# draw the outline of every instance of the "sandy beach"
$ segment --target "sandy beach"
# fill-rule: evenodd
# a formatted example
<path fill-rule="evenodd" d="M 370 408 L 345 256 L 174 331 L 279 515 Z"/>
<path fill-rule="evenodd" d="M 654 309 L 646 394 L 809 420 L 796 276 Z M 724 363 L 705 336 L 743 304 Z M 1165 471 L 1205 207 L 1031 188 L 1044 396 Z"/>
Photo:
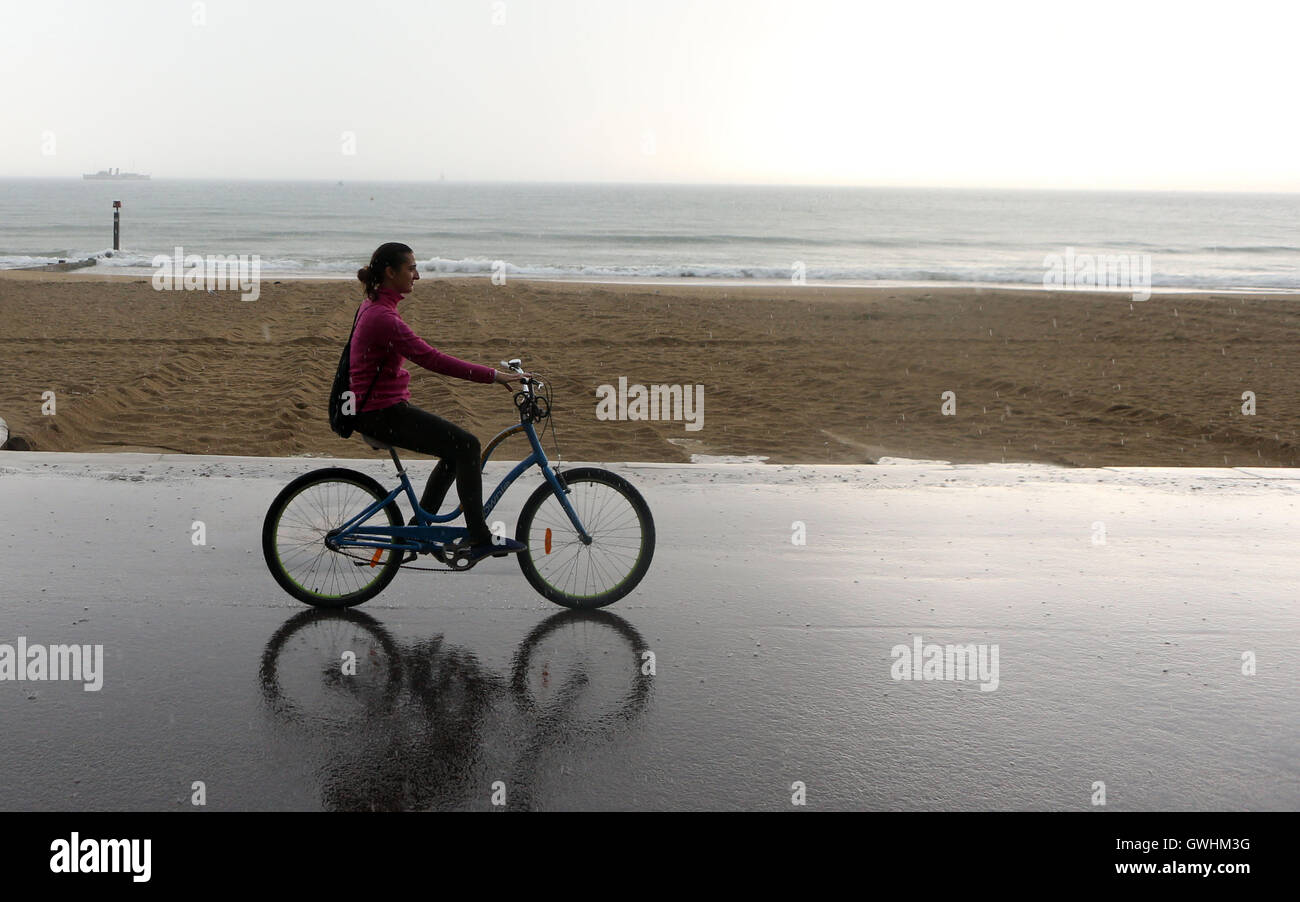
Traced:
<path fill-rule="evenodd" d="M 1295 295 L 1159 294 L 1142 303 L 1123 295 L 948 287 L 858 288 L 813 286 L 633 285 L 425 278 L 400 307 L 407 322 L 436 348 L 466 360 L 493 365 L 512 354 L 553 383 L 558 446 L 567 460 L 684 462 L 694 455 L 764 455 L 771 463 L 860 464 L 895 457 L 971 462 L 1036 461 L 1072 466 L 1294 466 L 1300 434 L 1300 377 L 1293 362 L 1300 329 Z M 155 291 L 146 277 L 0 272 L 0 410 L 18 446 L 47 451 L 157 450 L 199 454 L 374 456 L 358 439 L 337 439 L 325 420 L 325 395 L 360 294 L 355 281 L 264 281 L 257 301 L 242 302 L 238 292 Z M 412 402 L 464 426 L 485 440 L 515 420 L 506 390 L 443 377 L 410 364 Z M 617 385 L 621 376 L 630 384 L 703 385 L 703 429 L 687 430 L 685 420 L 602 420 L 596 416 L 598 386 Z M 55 414 L 42 415 L 44 392 L 55 392 Z M 515 438 L 503 453 L 522 458 L 526 446 Z M 1255 414 L 1243 414 L 1243 392 L 1254 392 Z M 955 414 L 943 415 L 943 393 L 953 392 Z"/>

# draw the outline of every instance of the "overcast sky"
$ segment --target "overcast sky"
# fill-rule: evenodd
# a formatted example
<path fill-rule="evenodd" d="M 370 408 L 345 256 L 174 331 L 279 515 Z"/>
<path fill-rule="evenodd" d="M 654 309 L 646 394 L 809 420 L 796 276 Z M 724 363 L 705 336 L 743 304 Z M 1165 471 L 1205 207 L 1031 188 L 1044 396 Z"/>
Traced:
<path fill-rule="evenodd" d="M 1297 41 L 1300 7 L 1296 2 L 937 3 L 855 0 L 309 0 L 0 0 L 0 56 L 5 112 L 0 137 L 0 176 L 71 176 L 112 166 L 170 177 L 475 180 L 696 182 L 1300 191 Z"/>

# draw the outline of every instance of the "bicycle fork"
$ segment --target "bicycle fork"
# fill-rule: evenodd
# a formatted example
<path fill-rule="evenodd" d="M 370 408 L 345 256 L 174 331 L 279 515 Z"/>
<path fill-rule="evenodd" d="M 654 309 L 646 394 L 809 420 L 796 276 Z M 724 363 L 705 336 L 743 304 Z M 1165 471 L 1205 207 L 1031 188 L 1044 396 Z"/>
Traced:
<path fill-rule="evenodd" d="M 489 458 L 498 445 L 512 435 L 523 432 L 529 441 L 532 453 L 522 461 L 506 476 L 487 500 L 484 506 L 485 513 L 490 512 L 504 493 L 515 480 L 534 465 L 539 468 L 583 544 L 589 546 L 594 542 L 568 498 L 571 491 L 557 470 L 553 469 L 530 422 L 522 422 L 501 431 L 495 436 L 483 451 L 480 462 L 480 473 L 485 468 Z"/>
<path fill-rule="evenodd" d="M 563 509 L 578 533 L 579 537 L 584 545 L 591 545 L 593 541 L 571 504 L 569 498 L 571 491 L 558 472 L 552 469 L 548 462 L 542 465 L 543 474 L 547 481 L 552 487 Z"/>

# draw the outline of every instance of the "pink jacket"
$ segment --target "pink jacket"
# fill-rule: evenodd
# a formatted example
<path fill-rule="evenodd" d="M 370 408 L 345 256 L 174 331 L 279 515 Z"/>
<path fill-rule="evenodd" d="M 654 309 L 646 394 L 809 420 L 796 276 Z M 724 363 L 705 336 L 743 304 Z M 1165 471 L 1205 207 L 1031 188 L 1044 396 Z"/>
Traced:
<path fill-rule="evenodd" d="M 401 318 L 396 305 L 405 296 L 380 288 L 375 299 L 363 301 L 352 340 L 349 359 L 352 390 L 357 400 L 357 413 L 385 408 L 410 398 L 408 386 L 410 375 L 401 365 L 404 359 L 408 359 L 431 371 L 485 384 L 495 382 L 494 367 L 473 364 L 440 352 L 419 338 Z M 382 367 L 376 376 L 376 364 L 382 361 Z"/>

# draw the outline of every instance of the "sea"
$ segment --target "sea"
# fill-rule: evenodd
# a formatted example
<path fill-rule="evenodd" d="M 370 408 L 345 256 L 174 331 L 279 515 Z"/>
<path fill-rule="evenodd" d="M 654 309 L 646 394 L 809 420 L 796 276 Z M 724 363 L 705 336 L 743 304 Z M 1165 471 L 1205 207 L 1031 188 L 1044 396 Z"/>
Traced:
<path fill-rule="evenodd" d="M 512 276 L 571 280 L 668 282 L 878 284 L 971 284 L 1038 287 L 1059 260 L 1120 255 L 1146 263 L 1153 290 L 1260 290 L 1300 292 L 1300 194 L 1258 194 L 574 183 L 239 181 L 165 179 L 118 182 L 0 178 L 0 268 L 17 268 L 94 257 L 97 271 L 148 274 L 159 255 L 257 255 L 264 276 L 351 278 L 380 243 L 397 240 L 412 246 L 425 276 L 463 277 Z M 113 201 L 121 201 L 120 250 L 112 253 Z"/>

